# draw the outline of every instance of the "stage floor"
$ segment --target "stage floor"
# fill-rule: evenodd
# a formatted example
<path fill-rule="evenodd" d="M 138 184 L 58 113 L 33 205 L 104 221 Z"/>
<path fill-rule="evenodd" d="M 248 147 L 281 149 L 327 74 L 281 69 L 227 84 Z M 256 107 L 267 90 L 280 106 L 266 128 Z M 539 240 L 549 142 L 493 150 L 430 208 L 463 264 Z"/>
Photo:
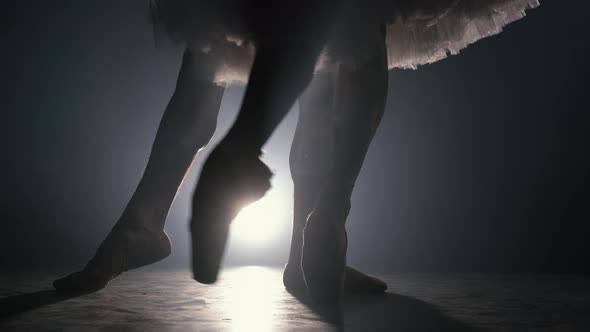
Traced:
<path fill-rule="evenodd" d="M 299 299 L 285 291 L 282 285 L 280 269 L 259 267 L 241 267 L 224 270 L 218 284 L 211 286 L 200 285 L 193 281 L 187 271 L 158 271 L 140 270 L 125 274 L 100 292 L 78 296 L 57 294 L 50 290 L 51 281 L 56 275 L 37 277 L 29 275 L 2 275 L 0 287 L 1 331 L 83 331 L 88 330 L 111 331 L 306 331 L 507 331 L 590 331 L 590 277 L 578 276 L 391 274 L 379 275 L 389 283 L 388 293 L 378 296 L 347 295 L 343 301 L 341 321 L 331 312 L 309 306 L 305 298 Z"/>

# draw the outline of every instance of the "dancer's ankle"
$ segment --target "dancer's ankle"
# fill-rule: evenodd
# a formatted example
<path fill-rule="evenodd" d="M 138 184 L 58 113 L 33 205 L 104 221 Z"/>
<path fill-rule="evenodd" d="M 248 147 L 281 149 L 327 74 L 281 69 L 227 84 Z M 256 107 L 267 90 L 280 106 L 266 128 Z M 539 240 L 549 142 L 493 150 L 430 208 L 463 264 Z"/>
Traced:
<path fill-rule="evenodd" d="M 153 208 L 141 208 L 128 206 L 123 213 L 117 223 L 120 227 L 129 228 L 142 228 L 149 229 L 154 231 L 163 230 L 166 221 L 167 211 L 159 211 Z"/>
<path fill-rule="evenodd" d="M 259 147 L 257 144 L 250 143 L 246 141 L 240 141 L 233 139 L 225 139 L 218 145 L 216 149 L 228 155 L 233 156 L 238 159 L 257 157 L 262 156 L 263 152 L 260 145 Z"/>

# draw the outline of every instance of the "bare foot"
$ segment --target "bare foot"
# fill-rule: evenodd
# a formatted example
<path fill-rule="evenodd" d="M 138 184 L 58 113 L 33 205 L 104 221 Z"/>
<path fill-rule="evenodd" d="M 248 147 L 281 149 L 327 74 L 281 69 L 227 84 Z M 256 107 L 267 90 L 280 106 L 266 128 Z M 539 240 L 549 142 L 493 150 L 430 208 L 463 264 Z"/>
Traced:
<path fill-rule="evenodd" d="M 71 274 L 63 278 L 55 280 L 53 284 L 58 291 L 96 291 L 105 287 L 109 281 L 126 271 L 154 263 L 167 257 L 171 252 L 171 246 L 169 238 L 163 230 L 154 231 L 144 227 L 137 227 L 121 226 L 117 223 L 97 250 L 96 254 L 87 264 L 83 270 Z"/>
<path fill-rule="evenodd" d="M 347 292 L 366 293 L 381 293 L 385 292 L 388 286 L 384 281 L 376 277 L 365 274 L 347 265 L 345 268 L 344 278 L 343 291 Z M 307 287 L 300 266 L 293 267 L 289 264 L 286 265 L 283 275 L 283 284 L 288 291 L 295 294 L 307 291 Z"/>
<path fill-rule="evenodd" d="M 323 304 L 330 305 L 339 303 L 344 284 L 346 267 L 347 236 L 344 225 L 327 221 L 333 220 L 317 209 L 310 214 L 303 232 L 303 246 L 302 251 L 301 266 L 306 285 L 310 296 L 316 304 Z"/>
<path fill-rule="evenodd" d="M 346 214 L 344 209 L 325 208 L 336 206 L 336 204 L 319 204 L 317 208 L 309 215 L 303 233 L 303 241 L 301 263 L 301 268 L 296 273 L 301 274 L 308 293 L 317 304 L 337 304 L 343 291 L 353 292 L 380 293 L 387 289 L 387 284 L 377 278 L 366 275 L 346 265 L 347 236 L 344 222 Z M 289 287 L 302 287 L 298 274 L 293 277 L 284 278 L 286 283 L 290 283 Z M 326 196 L 330 198 L 337 196 Z"/>

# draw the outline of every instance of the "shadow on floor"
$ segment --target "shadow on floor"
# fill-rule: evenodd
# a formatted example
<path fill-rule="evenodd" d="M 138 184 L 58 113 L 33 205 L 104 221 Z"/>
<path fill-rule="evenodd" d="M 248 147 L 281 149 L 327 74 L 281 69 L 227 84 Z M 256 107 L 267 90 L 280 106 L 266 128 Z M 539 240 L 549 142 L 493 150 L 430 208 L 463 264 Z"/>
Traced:
<path fill-rule="evenodd" d="M 365 326 L 369 326 L 375 330 L 419 331 L 458 332 L 465 332 L 476 331 L 476 329 L 448 316 L 442 312 L 435 306 L 426 302 L 411 297 L 390 293 L 386 293 L 379 296 L 372 295 L 350 295 L 345 298 L 343 311 L 345 327 L 351 326 L 351 330 L 356 330 Z"/>
<path fill-rule="evenodd" d="M 428 303 L 411 297 L 390 293 L 382 294 L 345 294 L 341 308 L 333 308 L 319 307 L 312 304 L 306 296 L 296 296 L 298 300 L 313 311 L 325 321 L 333 325 L 336 330 L 343 331 L 409 331 L 424 332 L 428 331 L 445 332 L 474 332 L 478 330 L 449 316 L 442 312 L 435 306 Z"/>
<path fill-rule="evenodd" d="M 44 290 L 46 291 L 41 291 L 16 295 L 0 298 L 0 320 L 7 319 L 21 313 L 48 305 L 68 300 L 77 297 L 89 294 L 92 292 L 58 292 L 54 290 Z"/>

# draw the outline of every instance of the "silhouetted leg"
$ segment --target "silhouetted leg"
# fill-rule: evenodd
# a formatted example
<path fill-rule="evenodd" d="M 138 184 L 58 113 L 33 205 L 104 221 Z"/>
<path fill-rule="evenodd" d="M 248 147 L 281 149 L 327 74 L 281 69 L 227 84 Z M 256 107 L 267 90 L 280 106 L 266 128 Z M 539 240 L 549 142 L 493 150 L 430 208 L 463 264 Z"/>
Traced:
<path fill-rule="evenodd" d="M 323 42 L 322 38 L 317 38 L 322 32 L 317 30 L 316 39 L 310 40 L 306 35 L 306 40 L 291 39 L 288 35 L 281 35 L 282 40 L 260 45 L 255 59 L 244 99 L 237 120 L 225 138 L 209 157 L 204 167 L 193 197 L 193 212 L 191 224 L 193 251 L 193 271 L 195 280 L 204 283 L 212 283 L 216 280 L 227 237 L 229 224 L 243 207 L 261 198 L 270 187 L 271 173 L 268 168 L 259 158 L 262 147 L 310 80 L 312 76 L 316 60 Z"/>
<path fill-rule="evenodd" d="M 146 169 L 136 190 L 121 217 L 83 270 L 53 282 L 58 290 L 92 290 L 102 288 L 113 278 L 125 271 L 155 262 L 169 256 L 171 249 L 170 242 L 164 231 L 164 226 L 169 209 L 197 151 L 207 144 L 215 130 L 218 112 L 223 94 L 224 88 L 213 84 L 209 73 L 211 66 L 206 57 L 186 50 L 174 93 L 167 107 L 159 126 Z"/>
<path fill-rule="evenodd" d="M 331 147 L 333 120 L 333 103 L 335 83 L 335 76 L 332 72 L 320 71 L 315 76 L 299 100 L 299 114 L 298 121 L 292 144 L 289 158 L 291 175 L 294 185 L 294 198 L 292 234 L 289 258 L 283 276 L 283 283 L 288 291 L 298 293 L 307 289 L 301 268 L 301 257 L 303 242 L 303 230 L 308 216 L 312 211 L 323 180 L 331 168 Z"/>
<path fill-rule="evenodd" d="M 308 290 L 316 302 L 337 302 L 345 282 L 347 237 L 345 227 L 345 223 L 350 207 L 350 199 L 355 182 L 361 168 L 369 145 L 379 123 L 385 106 L 388 79 L 387 70 L 386 50 L 384 43 L 373 58 L 362 65 L 352 68 L 342 65 L 337 72 L 336 82 L 332 148 L 332 161 L 330 170 L 322 182 L 322 187 L 317 194 L 313 211 L 309 216 L 303 232 L 302 267 Z M 358 278 L 358 271 L 348 269 L 351 275 L 356 275 L 354 279 L 346 280 L 347 288 L 361 289 L 370 285 L 362 283 L 367 279 Z M 386 286 L 373 279 L 378 290 L 383 291 Z"/>
<path fill-rule="evenodd" d="M 303 242 L 303 230 L 309 215 L 313 210 L 317 198 L 322 187 L 322 182 L 327 179 L 332 167 L 333 151 L 332 142 L 335 137 L 336 123 L 339 111 L 334 109 L 336 104 L 334 98 L 336 84 L 335 80 L 337 75 L 328 71 L 322 71 L 316 75 L 299 101 L 300 115 L 291 150 L 290 159 L 291 172 L 294 185 L 294 204 L 293 227 L 289 260 L 284 272 L 283 281 L 286 288 L 293 293 L 307 290 L 301 268 L 301 258 Z M 384 282 L 374 277 L 369 276 L 347 266 L 345 272 L 344 289 L 349 291 L 364 292 L 383 292 L 387 286 Z M 370 142 L 372 134 L 368 136 L 356 137 L 357 140 Z M 345 207 L 333 206 L 334 210 Z"/>

